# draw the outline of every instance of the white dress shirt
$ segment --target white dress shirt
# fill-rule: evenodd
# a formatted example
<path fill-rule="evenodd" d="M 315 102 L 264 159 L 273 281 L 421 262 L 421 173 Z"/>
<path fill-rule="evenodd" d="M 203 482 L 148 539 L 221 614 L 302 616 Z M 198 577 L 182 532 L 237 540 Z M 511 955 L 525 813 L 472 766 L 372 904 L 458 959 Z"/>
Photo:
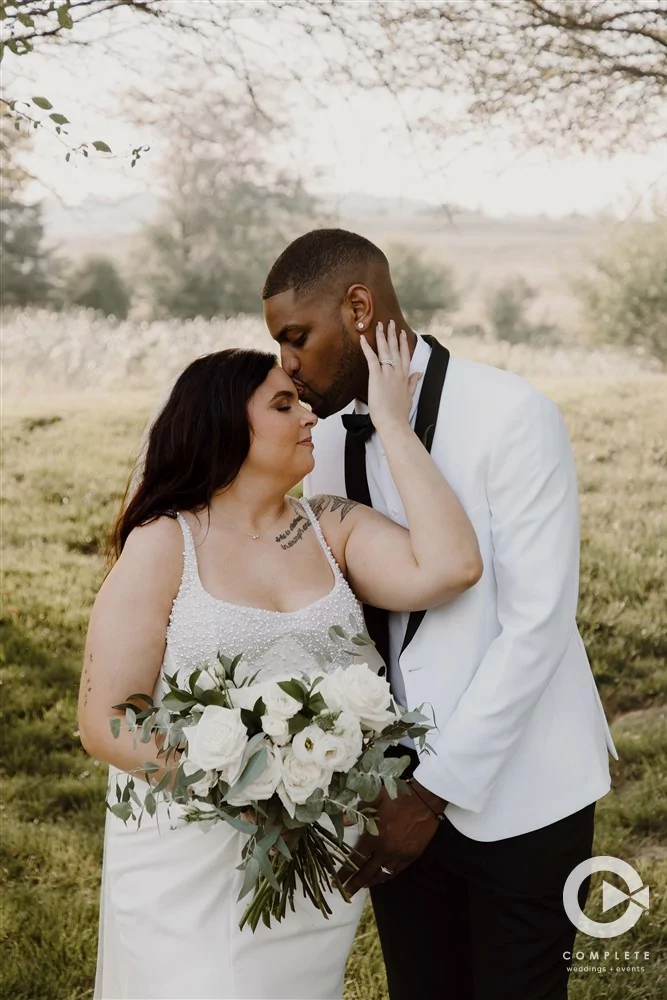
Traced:
<path fill-rule="evenodd" d="M 366 444 L 366 470 L 369 489 L 373 507 L 396 522 L 407 528 L 407 521 L 401 500 L 390 473 L 384 450 L 379 434 L 375 433 Z M 405 686 L 399 665 L 399 657 L 408 624 L 409 612 L 391 612 L 389 616 L 389 641 L 390 661 L 387 665 L 388 673 L 394 697 L 401 706 L 407 706 Z M 417 343 L 411 359 L 410 374 L 417 372 L 424 373 L 431 354 L 431 349 L 425 340 L 417 334 Z M 413 396 L 409 420 L 414 429 L 423 379 L 418 382 Z M 355 400 L 355 409 L 356 413 L 368 413 L 368 406 L 360 400 Z"/>

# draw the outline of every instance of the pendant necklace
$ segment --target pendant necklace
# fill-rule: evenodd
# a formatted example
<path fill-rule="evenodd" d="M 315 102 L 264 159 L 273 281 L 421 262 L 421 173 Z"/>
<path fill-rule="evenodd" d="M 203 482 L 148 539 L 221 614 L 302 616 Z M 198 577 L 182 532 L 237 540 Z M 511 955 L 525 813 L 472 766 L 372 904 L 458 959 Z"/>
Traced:
<path fill-rule="evenodd" d="M 260 532 L 255 534 L 250 534 L 244 531 L 223 515 L 220 515 L 227 523 L 230 527 L 247 537 L 253 540 L 257 540 L 263 535 L 267 533 L 282 517 L 285 511 L 285 504 L 283 500 L 282 509 L 277 517 L 271 523 L 267 528 Z"/>

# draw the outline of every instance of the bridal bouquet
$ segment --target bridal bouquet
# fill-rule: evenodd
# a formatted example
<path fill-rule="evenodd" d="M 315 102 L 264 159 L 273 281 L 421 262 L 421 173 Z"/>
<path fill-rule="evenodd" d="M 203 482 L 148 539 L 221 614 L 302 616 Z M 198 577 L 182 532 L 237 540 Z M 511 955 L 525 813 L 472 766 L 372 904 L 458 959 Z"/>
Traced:
<path fill-rule="evenodd" d="M 187 821 L 211 824 L 222 820 L 248 836 L 240 860 L 244 877 L 239 899 L 254 893 L 239 925 L 256 929 L 260 919 L 268 926 L 284 918 L 288 904 L 293 911 L 297 888 L 328 918 L 331 911 L 326 894 L 337 888 L 347 900 L 348 896 L 337 872 L 342 864 L 354 865 L 354 850 L 344 841 L 344 827 L 352 823 L 378 834 L 371 804 L 384 786 L 392 798 L 402 789 L 400 778 L 410 758 L 385 757 L 386 749 L 408 735 L 424 749 L 431 725 L 421 711 L 404 711 L 393 703 L 388 682 L 360 662 L 327 670 L 278 674 L 265 679 L 250 675 L 236 683 L 242 654 L 233 659 L 219 655 L 215 665 L 204 664 L 181 683 L 177 675 L 165 677 L 168 690 L 158 705 L 146 694 L 129 696 L 147 706 L 141 711 L 130 701 L 114 707 L 125 712 L 125 721 L 141 742 L 148 743 L 157 734 L 162 763 L 148 762 L 142 768 L 151 787 L 141 799 L 131 778 L 116 787 L 116 802 L 108 808 L 125 822 L 154 814 L 159 799 L 181 805 Z M 359 646 L 371 643 L 365 635 L 350 636 L 338 625 L 329 634 L 353 648 L 346 651 L 355 657 Z M 119 736 L 123 718 L 116 716 L 110 720 L 113 735 Z M 151 782 L 150 774 L 168 767 L 160 782 Z"/>

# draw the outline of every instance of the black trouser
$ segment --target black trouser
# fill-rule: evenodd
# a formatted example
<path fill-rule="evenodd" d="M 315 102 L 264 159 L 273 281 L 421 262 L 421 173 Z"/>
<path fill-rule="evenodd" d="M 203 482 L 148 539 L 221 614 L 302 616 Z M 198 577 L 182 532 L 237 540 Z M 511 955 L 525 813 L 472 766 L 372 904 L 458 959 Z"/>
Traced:
<path fill-rule="evenodd" d="M 562 895 L 565 880 L 577 863 L 592 856 L 595 802 L 576 813 L 539 830 L 493 842 L 481 842 L 465 837 L 445 818 L 424 854 L 399 876 L 373 889 L 371 894 L 386 966 L 391 1000 L 567 1000 L 567 964 L 562 953 L 572 950 L 576 931 L 563 910 Z M 588 892 L 589 880 L 585 880 L 579 896 L 582 909 Z"/>

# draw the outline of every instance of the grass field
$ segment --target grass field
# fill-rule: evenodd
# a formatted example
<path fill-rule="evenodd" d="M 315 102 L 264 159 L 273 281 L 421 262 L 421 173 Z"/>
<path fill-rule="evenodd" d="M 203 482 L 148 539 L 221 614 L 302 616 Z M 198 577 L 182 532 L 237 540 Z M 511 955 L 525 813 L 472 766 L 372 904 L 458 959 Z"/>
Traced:
<path fill-rule="evenodd" d="M 88 612 L 104 572 L 101 554 L 105 533 L 117 507 L 140 431 L 154 400 L 144 395 L 85 396 L 71 394 L 41 400 L 16 396 L 7 404 L 3 428 L 5 455 L 3 495 L 4 579 L 1 749 L 2 793 L 2 946 L 0 995 L 15 1000 L 79 1000 L 92 994 L 106 769 L 87 758 L 77 740 L 75 713 L 79 669 Z M 578 617 L 622 760 L 613 765 L 613 791 L 599 804 L 596 853 L 616 855 L 635 865 L 652 890 L 651 909 L 629 933 L 609 943 L 580 937 L 580 948 L 651 952 L 641 974 L 615 971 L 628 963 L 608 960 L 605 973 L 580 972 L 572 977 L 573 1000 L 656 1000 L 667 995 L 667 641 L 664 582 L 667 575 L 667 448 L 664 441 L 665 380 L 658 377 L 582 377 L 535 380 L 563 408 L 576 449 L 582 497 L 582 592 Z M 350 1000 L 382 1000 L 386 997 L 379 951 L 371 920 L 365 919 L 350 961 L 346 997 Z"/>

